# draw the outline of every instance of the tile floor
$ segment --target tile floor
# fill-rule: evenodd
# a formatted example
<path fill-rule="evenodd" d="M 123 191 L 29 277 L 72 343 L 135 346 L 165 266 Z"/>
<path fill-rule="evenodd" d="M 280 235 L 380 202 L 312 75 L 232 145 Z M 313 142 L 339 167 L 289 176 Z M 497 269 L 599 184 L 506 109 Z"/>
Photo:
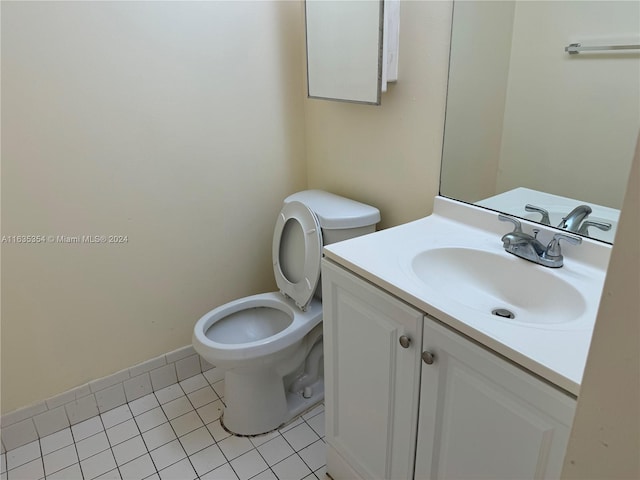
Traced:
<path fill-rule="evenodd" d="M 311 480 L 325 479 L 324 407 L 320 405 L 279 430 L 259 437 L 246 438 L 229 435 L 220 425 L 219 417 L 223 409 L 224 382 L 208 383 L 206 372 L 109 411 L 54 434 L 2 454 L 1 459 L 1 480 L 25 480 L 54 479 L 67 480 L 113 479 L 238 480 L 252 479 Z"/>

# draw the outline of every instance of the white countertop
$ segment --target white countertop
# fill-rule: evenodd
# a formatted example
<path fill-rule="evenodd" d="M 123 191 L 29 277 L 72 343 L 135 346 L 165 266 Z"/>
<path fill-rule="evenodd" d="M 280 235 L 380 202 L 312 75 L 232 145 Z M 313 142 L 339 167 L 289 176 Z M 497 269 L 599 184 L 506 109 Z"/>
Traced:
<path fill-rule="evenodd" d="M 497 220 L 497 213 L 437 196 L 433 215 L 419 220 L 364 236 L 326 246 L 324 250 L 325 256 L 394 295 L 559 387 L 577 396 L 580 388 L 611 249 L 610 245 L 585 238 L 580 246 L 563 245 L 565 264 L 561 269 L 551 269 L 514 257 L 503 250 L 500 238 L 513 227 Z M 582 293 L 587 305 L 585 313 L 570 322 L 553 324 L 524 324 L 515 320 L 498 318 L 488 313 L 484 315 L 427 287 L 411 270 L 411 259 L 428 248 L 461 246 L 479 249 L 511 257 L 516 261 L 526 262 L 529 268 L 540 268 L 567 281 Z M 550 238 L 554 229 L 522 221 L 523 230 L 529 233 L 532 227 L 541 229 L 539 239 Z M 535 291 L 529 292 L 523 291 L 523 295 L 535 295 Z"/>

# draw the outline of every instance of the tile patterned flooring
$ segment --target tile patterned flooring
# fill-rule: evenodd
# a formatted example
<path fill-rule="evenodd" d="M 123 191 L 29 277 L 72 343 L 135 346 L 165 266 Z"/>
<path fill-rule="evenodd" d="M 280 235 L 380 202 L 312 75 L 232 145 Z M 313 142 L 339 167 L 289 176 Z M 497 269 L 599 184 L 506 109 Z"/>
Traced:
<path fill-rule="evenodd" d="M 76 480 L 106 479 L 139 480 L 145 479 L 206 480 L 222 479 L 227 480 L 303 480 L 325 479 L 324 407 L 320 405 L 279 430 L 262 436 L 248 438 L 232 436 L 221 427 L 219 418 L 224 406 L 224 381 L 210 383 L 205 372 L 131 402 L 41 439 L 2 454 L 0 480 L 34 480 L 45 479 Z"/>

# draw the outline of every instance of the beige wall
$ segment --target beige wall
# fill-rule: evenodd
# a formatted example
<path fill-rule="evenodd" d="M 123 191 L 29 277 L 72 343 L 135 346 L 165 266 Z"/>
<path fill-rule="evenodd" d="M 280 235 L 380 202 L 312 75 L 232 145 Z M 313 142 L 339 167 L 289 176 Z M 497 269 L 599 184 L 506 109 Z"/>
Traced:
<path fill-rule="evenodd" d="M 638 297 L 640 290 L 640 135 L 631 172 L 600 305 L 582 385 L 572 432 L 567 451 L 562 477 L 574 479 L 640 479 L 640 301 Z"/>
<path fill-rule="evenodd" d="M 400 7 L 399 72 L 397 85 L 391 84 L 388 92 L 383 94 L 381 107 L 307 99 L 305 105 L 308 181 L 311 188 L 322 188 L 350 196 L 379 207 L 382 216 L 381 227 L 388 227 L 425 216 L 431 212 L 434 196 L 438 194 L 439 174 L 445 101 L 451 10 L 451 2 L 424 2 L 406 1 Z"/>
<path fill-rule="evenodd" d="M 444 139 L 441 191 L 443 195 L 469 202 L 479 201 L 495 194 L 497 173 L 499 163 L 511 47 L 515 1 L 485 2 L 467 2 L 456 2 L 454 9 L 455 27 L 452 33 L 451 62 L 447 94 L 446 119 L 445 129 L 448 133 Z"/>
<path fill-rule="evenodd" d="M 4 413 L 190 343 L 193 325 L 202 314 L 217 305 L 245 295 L 274 289 L 270 259 L 272 227 L 283 197 L 306 186 L 303 125 L 304 79 L 301 3 L 288 2 L 2 2 L 2 234 L 7 235 L 127 235 L 129 243 L 99 245 L 79 244 L 2 245 L 2 409 Z"/>
<path fill-rule="evenodd" d="M 526 1 L 516 3 L 512 47 L 497 193 L 523 186 L 620 209 L 640 122 L 640 60 L 637 53 L 610 54 L 594 53 L 569 56 L 563 48 L 570 43 L 581 42 L 586 45 L 638 43 L 640 32 L 640 3 L 625 1 Z"/>

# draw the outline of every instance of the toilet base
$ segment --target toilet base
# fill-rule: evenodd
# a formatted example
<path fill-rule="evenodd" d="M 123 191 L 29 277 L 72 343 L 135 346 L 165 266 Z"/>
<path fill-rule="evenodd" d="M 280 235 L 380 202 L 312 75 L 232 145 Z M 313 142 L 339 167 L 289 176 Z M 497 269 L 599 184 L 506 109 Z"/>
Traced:
<path fill-rule="evenodd" d="M 285 392 L 282 385 L 282 378 L 275 374 L 271 375 L 265 372 L 258 378 L 248 381 L 247 377 L 228 371 L 225 376 L 225 397 L 226 405 L 222 416 L 220 420 L 223 427 L 232 434 L 242 436 L 253 436 L 265 434 L 280 428 L 302 413 L 312 408 L 324 400 L 324 380 L 320 378 L 300 392 Z M 259 390 L 260 396 L 248 394 Z M 307 399 L 303 396 L 304 391 L 311 394 Z M 228 392 L 233 392 L 233 397 L 229 399 Z M 255 382 L 259 382 L 258 390 Z M 226 385 L 233 385 L 230 389 Z"/>
<path fill-rule="evenodd" d="M 310 410 L 319 404 L 324 400 L 324 382 L 319 380 L 312 386 L 313 392 L 309 398 L 305 398 L 300 394 L 287 393 L 287 403 L 290 407 L 287 412 L 282 423 L 275 427 L 260 433 L 240 433 L 238 428 L 233 427 L 235 426 L 233 414 L 231 416 L 231 426 L 227 422 L 228 414 L 226 406 L 220 420 L 220 425 L 228 432 L 239 437 L 256 437 L 280 429 L 300 415 Z M 245 424 L 250 424 L 252 420 L 248 420 Z M 253 428 L 251 431 L 255 431 Z"/>

